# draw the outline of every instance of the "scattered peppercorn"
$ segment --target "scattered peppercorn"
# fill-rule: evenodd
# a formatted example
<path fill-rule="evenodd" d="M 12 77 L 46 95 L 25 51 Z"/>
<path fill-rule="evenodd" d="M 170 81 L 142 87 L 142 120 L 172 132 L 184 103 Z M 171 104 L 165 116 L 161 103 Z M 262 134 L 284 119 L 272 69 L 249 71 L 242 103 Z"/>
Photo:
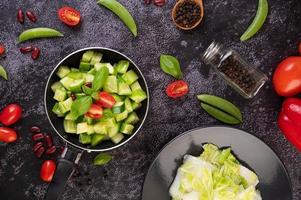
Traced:
<path fill-rule="evenodd" d="M 200 19 L 201 17 L 201 9 L 199 5 L 194 2 L 196 1 L 192 0 L 186 0 L 177 7 L 175 17 L 175 21 L 179 26 L 187 28 L 194 26 Z"/>

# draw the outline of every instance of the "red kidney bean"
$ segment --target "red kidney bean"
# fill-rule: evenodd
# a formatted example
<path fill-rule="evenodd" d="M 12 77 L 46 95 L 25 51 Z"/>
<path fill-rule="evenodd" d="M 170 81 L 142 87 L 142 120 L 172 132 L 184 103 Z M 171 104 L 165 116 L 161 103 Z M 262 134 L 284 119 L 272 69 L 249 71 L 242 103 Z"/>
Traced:
<path fill-rule="evenodd" d="M 45 134 L 45 140 L 48 148 L 53 146 L 53 141 L 51 136 L 47 134 Z"/>
<path fill-rule="evenodd" d="M 37 21 L 37 19 L 33 12 L 29 11 L 28 12 L 27 10 L 26 15 L 29 19 L 30 21 L 35 22 Z"/>
<path fill-rule="evenodd" d="M 41 131 L 39 127 L 37 126 L 32 126 L 30 129 L 31 132 L 34 133 L 40 133 Z"/>
<path fill-rule="evenodd" d="M 70 95 L 73 101 L 76 100 L 76 95 L 74 93 L 70 93 L 72 94 Z"/>
<path fill-rule="evenodd" d="M 41 157 L 45 151 L 45 148 L 43 146 L 39 148 L 35 153 L 35 154 L 37 158 L 41 158 Z"/>
<path fill-rule="evenodd" d="M 57 147 L 53 146 L 51 147 L 46 150 L 46 154 L 49 155 L 50 155 L 56 152 L 56 148 Z"/>
<path fill-rule="evenodd" d="M 33 151 L 36 152 L 39 148 L 43 146 L 43 143 L 41 142 L 37 142 L 33 147 Z"/>
<path fill-rule="evenodd" d="M 144 0 L 145 4 L 147 4 L 147 5 L 151 3 L 152 0 Z"/>
<path fill-rule="evenodd" d="M 27 53 L 31 52 L 33 48 L 32 46 L 25 46 L 27 47 L 22 47 L 20 48 L 20 52 L 24 54 Z"/>
<path fill-rule="evenodd" d="M 19 8 L 17 15 L 17 21 L 22 24 L 24 23 L 24 19 L 25 19 L 23 11 L 20 9 Z"/>
<path fill-rule="evenodd" d="M 88 82 L 84 84 L 86 85 L 85 86 L 89 87 L 90 89 L 92 86 L 92 82 Z"/>
<path fill-rule="evenodd" d="M 40 140 L 44 138 L 44 135 L 42 133 L 39 133 L 35 134 L 32 136 L 32 140 L 35 141 L 36 141 Z"/>
<path fill-rule="evenodd" d="M 32 51 L 31 58 L 34 60 L 38 59 L 38 58 L 40 54 L 40 49 L 36 47 L 34 47 Z"/>
<path fill-rule="evenodd" d="M 162 7 L 161 6 L 165 5 L 166 1 L 164 0 L 154 0 L 154 5 L 158 6 Z"/>

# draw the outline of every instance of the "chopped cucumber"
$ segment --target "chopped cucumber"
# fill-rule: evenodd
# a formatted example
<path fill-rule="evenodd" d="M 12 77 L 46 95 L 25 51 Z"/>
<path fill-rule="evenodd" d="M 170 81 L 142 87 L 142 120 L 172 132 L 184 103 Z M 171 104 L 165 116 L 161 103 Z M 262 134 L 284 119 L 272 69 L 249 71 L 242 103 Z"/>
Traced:
<path fill-rule="evenodd" d="M 132 70 L 130 70 L 127 72 L 123 75 L 122 74 L 122 79 L 129 85 L 130 85 L 135 82 L 138 78 L 137 74 Z"/>
<path fill-rule="evenodd" d="M 133 101 L 132 102 L 132 106 L 133 110 L 135 110 L 139 109 L 142 105 L 141 103 L 137 103 Z"/>
<path fill-rule="evenodd" d="M 100 62 L 103 56 L 103 54 L 99 52 L 94 52 L 94 53 L 90 62 L 90 64 L 95 65 L 95 64 Z"/>
<path fill-rule="evenodd" d="M 109 74 L 114 74 L 114 67 L 109 63 L 96 63 L 94 66 L 96 71 L 97 71 L 101 68 L 103 67 L 107 67 L 109 71 Z"/>
<path fill-rule="evenodd" d="M 56 74 L 57 74 L 58 77 L 62 79 L 63 78 L 69 74 L 70 70 L 68 66 L 60 66 Z"/>
<path fill-rule="evenodd" d="M 85 52 L 82 57 L 82 61 L 85 62 L 90 62 L 94 54 L 94 51 L 90 50 L 89 50 Z"/>
<path fill-rule="evenodd" d="M 116 125 L 116 121 L 114 117 L 112 118 L 107 118 L 102 120 L 103 124 L 104 123 L 107 128 L 110 127 L 114 127 Z"/>
<path fill-rule="evenodd" d="M 88 128 L 87 133 L 89 135 L 91 135 L 95 133 L 94 129 L 94 125 L 92 125 L 88 124 Z"/>
<path fill-rule="evenodd" d="M 65 116 L 65 120 L 75 120 L 78 118 L 70 112 Z"/>
<path fill-rule="evenodd" d="M 89 62 L 82 62 L 84 61 L 80 62 L 79 70 L 83 72 L 86 72 L 90 70 L 91 66 Z"/>
<path fill-rule="evenodd" d="M 53 98 L 58 101 L 60 102 L 65 100 L 67 97 L 67 93 L 65 89 L 63 88 L 58 89 L 56 90 Z"/>
<path fill-rule="evenodd" d="M 75 121 L 71 120 L 66 120 L 65 118 L 63 125 L 64 123 L 64 129 L 66 133 L 77 133 L 77 126 Z"/>
<path fill-rule="evenodd" d="M 97 122 L 99 123 L 94 124 L 94 130 L 96 134 L 107 134 L 107 129 L 105 125 L 105 123 L 101 122 Z"/>
<path fill-rule="evenodd" d="M 74 80 L 74 79 L 68 77 L 64 77 L 64 78 L 60 80 L 60 82 L 64 87 L 65 88 L 69 90 L 70 83 L 71 84 L 72 84 Z"/>
<path fill-rule="evenodd" d="M 60 110 L 63 114 L 71 110 L 71 106 L 73 101 L 71 97 L 70 97 L 64 101 L 60 102 L 59 103 L 59 108 Z"/>
<path fill-rule="evenodd" d="M 94 78 L 94 75 L 90 74 L 86 74 L 85 80 L 86 84 L 88 82 L 93 82 Z"/>
<path fill-rule="evenodd" d="M 114 117 L 114 114 L 111 109 L 104 109 L 103 114 L 103 118 L 110 118 Z"/>
<path fill-rule="evenodd" d="M 62 84 L 58 81 L 54 83 L 51 85 L 52 92 L 53 91 L 54 92 L 58 89 L 64 88 Z"/>
<path fill-rule="evenodd" d="M 61 117 L 65 115 L 60 111 L 59 107 L 59 103 L 57 103 L 53 106 L 52 111 L 53 112 L 59 117 Z"/>
<path fill-rule="evenodd" d="M 108 130 L 108 135 L 111 139 L 113 137 L 117 134 L 118 134 L 120 128 L 120 124 L 118 124 L 120 123 L 116 124 L 112 127 L 109 127 Z"/>
<path fill-rule="evenodd" d="M 122 60 L 120 61 L 119 61 L 115 68 L 116 68 L 116 71 L 121 74 L 127 73 L 126 72 L 130 64 L 131 63 L 127 60 Z"/>
<path fill-rule="evenodd" d="M 129 114 L 130 113 L 134 110 L 133 109 L 132 104 L 130 99 L 128 98 L 126 98 L 124 102 L 125 106 L 125 108 Z"/>
<path fill-rule="evenodd" d="M 78 123 L 77 126 L 77 134 L 87 133 L 88 131 L 88 124 L 85 122 L 81 122 L 83 123 Z"/>
<path fill-rule="evenodd" d="M 75 68 L 71 68 L 71 70 L 70 68 L 71 72 L 80 72 L 79 69 Z"/>
<path fill-rule="evenodd" d="M 84 116 L 84 122 L 88 122 L 86 123 L 90 125 L 91 124 L 93 124 L 93 119 L 87 116 Z"/>
<path fill-rule="evenodd" d="M 128 113 L 126 110 L 121 113 L 115 115 L 116 121 L 119 122 L 127 118 L 128 117 Z"/>
<path fill-rule="evenodd" d="M 135 81 L 132 85 L 131 83 L 131 87 L 130 85 L 132 91 L 140 90 L 141 89 L 142 91 L 142 88 L 138 81 Z"/>
<path fill-rule="evenodd" d="M 72 79 L 79 79 L 83 78 L 83 73 L 82 73 L 78 71 L 75 71 L 71 72 L 66 76 Z"/>
<path fill-rule="evenodd" d="M 91 70 L 86 73 L 88 74 L 90 74 L 95 75 L 96 73 L 96 72 L 95 68 L 92 68 Z"/>
<path fill-rule="evenodd" d="M 85 133 L 83 133 L 79 135 L 79 142 L 83 144 L 90 144 L 91 142 L 91 136 Z"/>
<path fill-rule="evenodd" d="M 108 76 L 108 77 L 104 85 L 104 91 L 111 93 L 117 93 L 118 91 L 117 80 L 116 76 L 111 75 L 113 76 Z"/>
<path fill-rule="evenodd" d="M 124 122 L 121 126 L 120 131 L 121 133 L 128 134 L 129 135 L 133 133 L 134 127 L 133 125 L 125 123 Z"/>
<path fill-rule="evenodd" d="M 93 134 L 91 138 L 91 145 L 92 147 L 96 146 L 102 142 L 104 140 L 105 136 L 106 135 L 94 134 Z"/>
<path fill-rule="evenodd" d="M 139 118 L 135 112 L 132 112 L 125 121 L 125 123 L 134 125 L 135 124 L 139 122 Z"/>
<path fill-rule="evenodd" d="M 118 83 L 118 94 L 121 95 L 131 95 L 132 93 L 131 89 L 130 88 L 123 80 L 119 80 Z"/>
<path fill-rule="evenodd" d="M 124 99 L 125 98 L 116 94 L 111 94 L 114 98 L 116 102 L 122 102 Z"/>
<path fill-rule="evenodd" d="M 139 103 L 146 99 L 147 97 L 146 93 L 142 90 L 140 89 L 141 90 L 137 90 L 133 91 L 131 96 L 130 97 L 134 102 Z"/>
<path fill-rule="evenodd" d="M 120 133 L 117 134 L 113 137 L 111 139 L 113 143 L 117 144 L 121 142 L 124 138 L 124 135 Z"/>
<path fill-rule="evenodd" d="M 73 92 L 81 92 L 81 88 L 84 83 L 85 83 L 85 80 L 83 79 L 77 79 L 79 80 L 74 80 L 69 86 L 69 90 Z"/>

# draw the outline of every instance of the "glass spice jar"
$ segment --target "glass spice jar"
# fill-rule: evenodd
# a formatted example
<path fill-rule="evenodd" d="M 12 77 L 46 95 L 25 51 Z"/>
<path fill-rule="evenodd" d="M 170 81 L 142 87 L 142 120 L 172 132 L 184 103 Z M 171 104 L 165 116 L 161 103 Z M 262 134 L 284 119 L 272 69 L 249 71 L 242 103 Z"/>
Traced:
<path fill-rule="evenodd" d="M 254 66 L 243 59 L 240 54 L 233 50 L 225 47 L 219 43 L 213 42 L 207 49 L 203 55 L 203 59 L 205 63 L 211 65 L 214 69 L 218 71 L 221 76 L 225 79 L 230 86 L 238 92 L 245 98 L 251 98 L 255 96 L 268 79 L 267 76 L 260 71 L 255 68 Z"/>

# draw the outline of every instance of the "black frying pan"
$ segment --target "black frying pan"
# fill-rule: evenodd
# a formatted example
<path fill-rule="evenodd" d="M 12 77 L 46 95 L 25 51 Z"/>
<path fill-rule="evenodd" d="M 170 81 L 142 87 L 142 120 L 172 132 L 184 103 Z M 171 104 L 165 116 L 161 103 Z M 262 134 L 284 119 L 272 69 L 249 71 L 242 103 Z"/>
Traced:
<path fill-rule="evenodd" d="M 44 100 L 47 116 L 54 130 L 66 143 L 65 149 L 61 157 L 58 161 L 56 171 L 45 198 L 47 200 L 56 200 L 62 193 L 65 185 L 67 181 L 72 174 L 75 166 L 78 162 L 83 152 L 83 151 L 94 152 L 101 152 L 114 149 L 123 145 L 132 139 L 138 132 L 141 128 L 147 116 L 149 105 L 149 94 L 146 81 L 142 73 L 135 63 L 126 56 L 117 51 L 111 49 L 99 47 L 90 47 L 88 48 L 84 48 L 72 53 L 64 58 L 54 69 L 50 75 L 46 85 Z M 69 134 L 64 132 L 63 119 L 56 116 L 52 111 L 55 101 L 53 98 L 54 93 L 51 89 L 51 85 L 60 79 L 55 75 L 60 65 L 65 65 L 76 68 L 78 67 L 83 54 L 86 50 L 92 50 L 100 52 L 103 54 L 103 59 L 105 62 L 116 63 L 120 60 L 130 60 L 130 68 L 135 71 L 139 78 L 139 82 L 141 86 L 147 93 L 147 100 L 142 102 L 142 107 L 137 110 L 137 114 L 140 120 L 135 127 L 134 133 L 131 135 L 125 135 L 125 137 L 118 145 L 110 141 L 105 141 L 98 145 L 93 147 L 79 143 L 77 134 Z"/>

